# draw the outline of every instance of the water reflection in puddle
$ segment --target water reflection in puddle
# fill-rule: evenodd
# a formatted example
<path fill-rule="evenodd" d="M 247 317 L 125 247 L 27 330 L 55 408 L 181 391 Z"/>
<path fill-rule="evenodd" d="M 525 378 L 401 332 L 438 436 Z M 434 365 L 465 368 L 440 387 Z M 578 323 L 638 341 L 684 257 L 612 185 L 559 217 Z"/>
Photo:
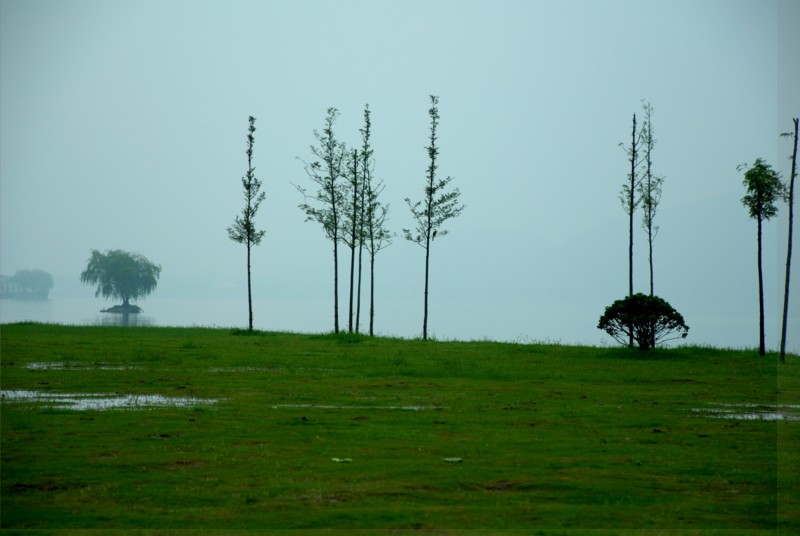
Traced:
<path fill-rule="evenodd" d="M 50 408 L 84 411 L 92 410 L 99 411 L 114 409 L 139 409 L 143 410 L 169 407 L 186 408 L 216 404 L 218 399 L 205 399 L 190 397 L 171 397 L 155 394 L 132 394 L 126 395 L 95 393 L 56 393 L 40 391 L 22 390 L 2 390 L 0 394 L 0 399 L 4 403 L 12 402 L 21 403 L 38 403 Z"/>
<path fill-rule="evenodd" d="M 693 408 L 692 411 L 705 417 L 714 418 L 740 420 L 779 421 L 800 421 L 800 405 L 749 404 L 729 404 L 717 403 L 708 408 Z"/>

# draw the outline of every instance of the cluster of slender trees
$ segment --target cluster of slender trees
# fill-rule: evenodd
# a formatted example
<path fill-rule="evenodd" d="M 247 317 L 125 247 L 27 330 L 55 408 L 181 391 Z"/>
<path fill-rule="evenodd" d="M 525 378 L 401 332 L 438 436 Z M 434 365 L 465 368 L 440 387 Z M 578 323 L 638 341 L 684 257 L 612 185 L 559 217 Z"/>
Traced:
<path fill-rule="evenodd" d="M 626 152 L 630 169 L 619 196 L 623 208 L 629 219 L 628 259 L 629 263 L 628 278 L 628 296 L 634 296 L 633 271 L 634 247 L 634 215 L 638 207 L 642 209 L 642 226 L 647 234 L 650 284 L 649 285 L 649 295 L 654 296 L 654 277 L 653 246 L 659 227 L 654 224 L 657 208 L 661 198 L 664 177 L 654 173 L 653 152 L 656 141 L 654 134 L 653 121 L 654 107 L 643 99 L 642 106 L 644 119 L 638 124 L 636 114 L 633 113 L 630 145 L 619 144 Z M 633 346 L 634 342 L 633 330 L 629 332 L 629 346 Z M 656 341 L 652 340 L 653 347 Z"/>
<path fill-rule="evenodd" d="M 371 142 L 371 110 L 365 105 L 360 147 L 349 148 L 337 136 L 333 128 L 340 113 L 335 107 L 328 108 L 322 131 L 314 131 L 315 144 L 310 147 L 313 158 L 309 161 L 299 159 L 313 185 L 312 190 L 295 185 L 305 200 L 299 206 L 306 216 L 306 220 L 318 223 L 333 247 L 334 332 L 339 334 L 339 245 L 343 243 L 349 250 L 350 263 L 347 331 L 359 333 L 361 320 L 361 296 L 364 250 L 369 258 L 369 334 L 374 336 L 375 298 L 375 262 L 378 252 L 390 245 L 395 235 L 388 227 L 389 205 L 380 200 L 385 184 L 375 176 L 375 160 Z M 638 209 L 642 212 L 641 224 L 647 235 L 649 274 L 649 295 L 654 298 L 654 242 L 659 230 L 655 220 L 665 178 L 654 172 L 653 152 L 656 142 L 653 124 L 654 107 L 643 99 L 641 121 L 633 113 L 630 145 L 619 144 L 625 150 L 630 170 L 618 196 L 629 219 L 628 278 L 628 296 L 633 297 L 634 215 Z M 759 338 L 759 354 L 765 354 L 765 343 L 762 253 L 762 223 L 778 214 L 776 202 L 783 199 L 789 205 L 789 227 L 780 351 L 781 362 L 785 360 L 792 243 L 794 180 L 796 175 L 798 119 L 793 118 L 794 132 L 781 135 L 794 138 L 790 179 L 784 184 L 779 175 L 760 157 L 752 166 L 742 165 L 737 169 L 745 171 L 744 182 L 747 192 L 741 201 L 758 224 Z M 438 163 L 437 129 L 439 122 L 438 97 L 430 95 L 430 126 L 429 143 L 426 149 L 429 161 L 425 176 L 424 194 L 420 201 L 405 198 L 415 225 L 414 229 L 403 229 L 404 238 L 422 247 L 425 252 L 423 339 L 427 339 L 430 253 L 433 240 L 448 233 L 443 225 L 463 212 L 459 188 L 449 188 L 453 177 L 437 178 Z M 255 118 L 250 116 L 247 138 L 247 172 L 241 180 L 246 204 L 227 231 L 231 239 L 246 246 L 247 266 L 249 329 L 253 329 L 251 269 L 251 247 L 259 245 L 266 231 L 256 229 L 254 218 L 265 196 L 253 165 Z M 634 330 L 630 327 L 628 344 L 633 347 Z"/>
<path fill-rule="evenodd" d="M 798 118 L 793 118 L 793 132 L 781 133 L 782 137 L 793 138 L 792 162 L 790 176 L 786 184 L 781 179 L 780 174 L 762 159 L 758 158 L 751 167 L 746 164 L 738 166 L 739 171 L 745 170 L 743 182 L 747 192 L 741 200 L 751 217 L 757 221 L 757 262 L 759 297 L 759 354 L 765 355 L 764 282 L 762 264 L 762 223 L 778 214 L 778 201 L 785 201 L 788 205 L 788 234 L 780 348 L 780 360 L 784 363 L 786 345 L 792 247 L 794 180 L 797 174 Z"/>
<path fill-rule="evenodd" d="M 310 147 L 313 158 L 309 161 L 300 159 L 313 186 L 311 190 L 295 185 L 305 200 L 299 206 L 306 216 L 306 220 L 318 223 L 333 247 L 334 332 L 339 334 L 339 244 L 349 248 L 350 266 L 349 283 L 348 332 L 359 332 L 361 319 L 361 296 L 364 250 L 369 258 L 370 300 L 369 313 L 369 334 L 374 336 L 375 300 L 375 262 L 378 252 L 390 245 L 395 235 L 388 227 L 389 205 L 383 203 L 380 196 L 384 189 L 383 181 L 376 177 L 374 151 L 371 145 L 371 112 L 367 104 L 364 110 L 364 126 L 360 129 L 361 143 L 359 147 L 350 148 L 337 137 L 334 128 L 339 112 L 335 107 L 328 108 L 322 131 L 314 131 L 315 144 Z M 439 122 L 438 97 L 431 95 L 429 113 L 431 121 L 429 143 L 426 149 L 430 161 L 426 172 L 423 200 L 414 203 L 405 198 L 417 227 L 413 230 L 403 229 L 405 238 L 421 246 L 425 251 L 425 267 L 423 339 L 427 339 L 430 250 L 432 241 L 448 233 L 443 224 L 461 213 L 464 207 L 459 202 L 460 192 L 457 188 L 447 189 L 452 177 L 437 180 L 437 127 Z M 248 169 L 242 180 L 245 205 L 228 231 L 230 239 L 247 246 L 247 263 L 249 330 L 253 329 L 251 278 L 251 248 L 261 243 L 265 231 L 255 229 L 254 217 L 265 195 L 261 190 L 262 183 L 255 176 L 252 160 L 255 126 L 255 118 L 250 116 L 247 142 Z"/>
<path fill-rule="evenodd" d="M 628 278 L 629 296 L 634 296 L 633 273 L 634 243 L 634 214 L 638 208 L 642 210 L 642 224 L 647 236 L 649 271 L 649 295 L 654 296 L 653 244 L 659 228 L 654 221 L 661 195 L 664 177 L 653 172 L 653 150 L 656 142 L 653 125 L 653 107 L 648 101 L 642 101 L 643 119 L 637 123 L 637 115 L 633 114 L 630 145 L 619 144 L 626 152 L 630 169 L 619 195 L 623 208 L 629 219 Z M 762 223 L 776 215 L 778 211 L 777 202 L 784 200 L 788 205 L 788 236 L 780 349 L 780 360 L 785 361 L 792 245 L 794 182 L 797 173 L 796 168 L 798 136 L 798 118 L 793 118 L 794 132 L 785 133 L 780 136 L 793 138 L 791 174 L 787 183 L 782 182 L 780 175 L 759 157 L 751 167 L 745 164 L 738 166 L 739 171 L 745 170 L 744 181 L 746 193 L 741 202 L 749 211 L 751 217 L 757 220 L 757 259 L 759 294 L 759 354 L 765 355 L 764 287 L 762 264 Z M 633 329 L 628 329 L 630 347 L 634 342 Z"/>

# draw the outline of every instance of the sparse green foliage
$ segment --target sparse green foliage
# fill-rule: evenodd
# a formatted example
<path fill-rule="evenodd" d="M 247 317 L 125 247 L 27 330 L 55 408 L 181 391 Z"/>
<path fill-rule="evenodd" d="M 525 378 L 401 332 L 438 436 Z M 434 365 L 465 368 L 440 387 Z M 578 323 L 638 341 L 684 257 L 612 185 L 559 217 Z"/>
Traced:
<path fill-rule="evenodd" d="M 606 308 L 598 323 L 598 328 L 605 331 L 620 344 L 628 345 L 631 337 L 635 340 L 641 350 L 648 350 L 658 343 L 678 338 L 685 338 L 688 334 L 689 327 L 685 324 L 683 317 L 668 303 L 660 297 L 636 293 L 614 303 Z"/>
<path fill-rule="evenodd" d="M 335 107 L 328 108 L 323 132 L 313 131 L 319 145 L 310 147 L 312 154 L 317 160 L 310 162 L 303 161 L 307 175 L 318 188 L 317 193 L 310 193 L 302 187 L 295 186 L 304 196 L 305 202 L 299 206 L 306 215 L 306 221 L 315 221 L 321 225 L 326 236 L 333 244 L 334 268 L 334 332 L 339 333 L 338 300 L 338 244 L 340 240 L 341 214 L 345 193 L 340 181 L 345 172 L 346 160 L 346 149 L 344 143 L 337 141 L 333 128 L 339 113 Z M 312 205 L 308 201 L 314 201 L 317 205 Z"/>
<path fill-rule="evenodd" d="M 416 225 L 414 230 L 403 229 L 404 237 L 424 248 L 425 252 L 425 280 L 424 303 L 423 339 L 427 339 L 429 272 L 430 246 L 433 239 L 444 236 L 449 232 L 441 227 L 449 220 L 458 216 L 463 210 L 464 206 L 459 203 L 460 193 L 458 187 L 446 192 L 447 185 L 453 180 L 450 176 L 444 179 L 436 180 L 437 160 L 439 149 L 436 144 L 437 136 L 436 132 L 439 120 L 438 105 L 438 97 L 430 95 L 431 107 L 428 112 L 431 119 L 430 136 L 430 145 L 426 148 L 430 161 L 426 176 L 426 183 L 423 200 L 413 203 L 408 197 L 406 200 Z"/>
<path fill-rule="evenodd" d="M 251 282 L 251 247 L 260 244 L 266 231 L 256 229 L 254 219 L 261 202 L 265 199 L 265 193 L 260 191 L 262 182 L 255 177 L 255 169 L 252 165 L 255 125 L 255 118 L 250 115 L 246 151 L 248 162 L 248 169 L 246 175 L 241 179 L 244 192 L 245 205 L 240 216 L 236 217 L 233 225 L 227 229 L 229 238 L 234 241 L 245 245 L 247 252 L 247 273 L 248 295 L 249 329 L 253 329 L 252 293 Z"/>
<path fill-rule="evenodd" d="M 738 170 L 746 169 L 743 182 L 747 192 L 741 201 L 747 209 L 751 217 L 757 220 L 757 252 L 759 295 L 759 355 L 765 355 L 765 332 L 762 257 L 762 222 L 776 216 L 778 209 L 776 203 L 785 197 L 785 189 L 778 173 L 771 168 L 763 159 L 758 158 L 749 170 L 745 164 L 738 166 Z"/>
<path fill-rule="evenodd" d="M 97 285 L 95 296 L 102 296 L 106 298 L 119 298 L 123 300 L 123 307 L 130 307 L 129 300 L 142 298 L 150 294 L 156 288 L 161 268 L 140 254 L 127 252 L 122 250 L 112 250 L 102 253 L 93 249 L 86 268 L 81 274 L 81 281 L 86 284 Z"/>

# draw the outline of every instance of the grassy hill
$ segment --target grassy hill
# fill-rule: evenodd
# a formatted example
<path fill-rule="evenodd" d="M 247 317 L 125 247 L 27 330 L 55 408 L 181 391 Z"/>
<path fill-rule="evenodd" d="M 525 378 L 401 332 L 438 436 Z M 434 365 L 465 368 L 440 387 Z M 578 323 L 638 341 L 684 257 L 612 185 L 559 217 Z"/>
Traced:
<path fill-rule="evenodd" d="M 216 529 L 220 532 L 251 528 L 460 529 L 609 529 L 609 535 L 624 529 L 696 530 L 705 535 L 717 530 L 781 529 L 788 534 L 800 530 L 800 361 L 793 355 L 781 366 L 773 353 L 762 359 L 755 352 L 686 347 L 642 353 L 629 349 L 387 339 L 347 336 L 235 332 L 211 329 L 75 327 L 21 323 L 1 326 L 0 337 L 2 404 L 1 529 Z"/>

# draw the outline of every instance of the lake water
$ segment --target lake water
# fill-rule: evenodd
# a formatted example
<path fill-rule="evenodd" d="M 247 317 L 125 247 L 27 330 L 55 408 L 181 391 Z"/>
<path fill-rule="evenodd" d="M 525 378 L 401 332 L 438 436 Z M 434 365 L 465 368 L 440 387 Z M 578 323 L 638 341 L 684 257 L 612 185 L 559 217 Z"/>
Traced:
<path fill-rule="evenodd" d="M 515 342 L 546 342 L 603 346 L 613 346 L 617 343 L 596 327 L 603 306 L 589 307 L 562 301 L 546 303 L 438 301 L 430 303 L 429 334 L 441 340 L 491 340 Z M 139 304 L 144 312 L 128 316 L 130 326 L 191 326 L 224 328 L 247 327 L 247 299 L 219 298 L 185 298 L 152 296 Z M 74 325 L 122 325 L 123 315 L 99 312 L 115 303 L 89 296 L 54 294 L 50 299 L 41 301 L 0 299 L 0 323 L 28 321 Z M 757 317 L 746 312 L 726 311 L 723 315 L 707 304 L 686 304 L 682 312 L 690 327 L 689 337 L 684 341 L 671 343 L 709 345 L 727 348 L 754 348 L 757 344 L 758 327 Z M 274 300 L 254 299 L 254 327 L 261 330 L 315 333 L 332 331 L 332 303 L 324 300 Z M 385 301 L 376 312 L 376 334 L 412 338 L 421 336 L 421 299 Z M 770 316 L 767 310 L 767 346 L 776 349 L 780 338 L 777 312 Z M 790 329 L 788 351 L 800 354 L 800 329 Z M 368 308 L 366 302 L 362 307 L 361 332 L 368 331 Z M 340 329 L 347 330 L 347 307 L 343 302 L 340 311 Z M 790 328 L 798 326 L 798 318 L 790 320 Z"/>

